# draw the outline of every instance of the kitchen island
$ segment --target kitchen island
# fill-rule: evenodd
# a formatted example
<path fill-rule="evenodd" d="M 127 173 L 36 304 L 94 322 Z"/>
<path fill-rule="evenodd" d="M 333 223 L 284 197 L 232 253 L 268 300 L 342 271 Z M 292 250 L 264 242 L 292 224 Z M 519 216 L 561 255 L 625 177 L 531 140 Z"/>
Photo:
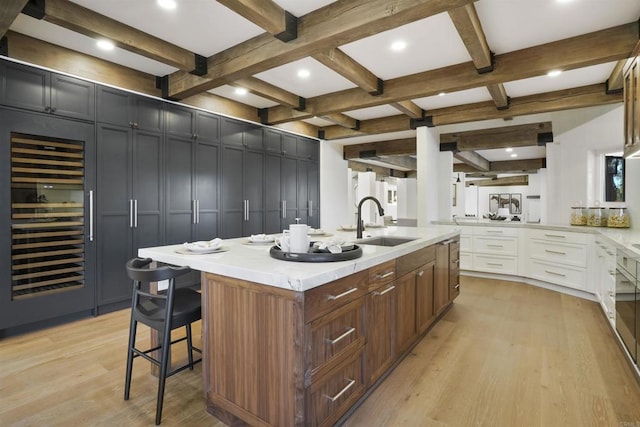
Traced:
<path fill-rule="evenodd" d="M 250 244 L 247 238 L 224 240 L 225 252 L 203 255 L 179 254 L 180 245 L 139 249 L 139 255 L 169 264 L 186 265 L 202 272 L 203 324 L 203 376 L 208 411 L 230 425 L 244 424 L 282 426 L 305 425 L 332 425 L 362 398 L 366 390 L 381 380 L 386 372 L 401 360 L 418 340 L 446 310 L 459 292 L 459 227 L 434 226 L 429 228 L 391 227 L 366 230 L 372 236 L 387 235 L 409 237 L 416 239 L 393 247 L 362 244 L 363 256 L 355 260 L 325 263 L 303 263 L 282 261 L 269 257 L 270 245 Z M 356 233 L 335 231 L 333 236 L 352 241 Z"/>

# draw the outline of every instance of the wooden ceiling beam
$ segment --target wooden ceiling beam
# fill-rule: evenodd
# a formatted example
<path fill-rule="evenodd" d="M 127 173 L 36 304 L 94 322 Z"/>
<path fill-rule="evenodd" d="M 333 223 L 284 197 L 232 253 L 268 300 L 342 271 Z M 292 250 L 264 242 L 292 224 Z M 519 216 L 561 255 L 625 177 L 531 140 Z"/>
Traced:
<path fill-rule="evenodd" d="M 462 6 L 476 0 L 419 0 L 395 1 L 391 3 L 387 0 L 340 0 L 298 18 L 298 38 L 284 44 L 267 33 L 255 37 L 207 58 L 208 72 L 203 78 L 179 71 L 170 75 L 168 96 L 179 99 L 214 88 L 308 56 L 323 49 L 327 49 L 357 40 L 441 13 L 453 8 Z M 347 108 L 325 112 L 330 113 L 347 111 Z M 364 95 L 371 96 L 358 88 Z"/>
<path fill-rule="evenodd" d="M 348 160 L 361 158 L 400 155 L 416 155 L 416 138 L 407 138 L 405 139 L 401 139 L 350 145 L 345 145 L 343 148 L 343 158 Z"/>
<path fill-rule="evenodd" d="M 377 106 L 404 100 L 435 95 L 443 91 L 452 92 L 544 75 L 551 69 L 569 70 L 623 59 L 628 57 L 638 41 L 638 21 L 623 25 L 495 56 L 495 67 L 493 72 L 478 75 L 473 62 L 458 64 L 385 81 L 385 89 L 382 95 L 373 97 L 359 89 L 349 89 L 307 99 L 306 110 L 309 116 Z M 279 123 L 287 117 L 288 113 L 284 107 L 275 107 L 268 110 L 268 123 Z M 505 113 L 500 117 L 507 117 L 518 115 Z M 512 114 L 513 98 L 508 112 Z"/>
<path fill-rule="evenodd" d="M 509 103 L 510 99 L 507 94 L 504 86 L 501 82 L 497 84 L 492 84 L 487 86 L 487 90 L 488 90 L 494 102 L 497 109 L 502 110 L 509 108 Z"/>
<path fill-rule="evenodd" d="M 350 129 L 358 129 L 360 121 L 344 114 L 333 113 L 335 114 L 331 114 L 318 117 L 331 122 L 336 125 Z"/>
<path fill-rule="evenodd" d="M 614 67 L 607 81 L 607 91 L 623 91 L 623 69 L 626 64 L 627 60 L 625 59 L 623 60 L 619 60 Z"/>
<path fill-rule="evenodd" d="M 300 108 L 303 99 L 299 96 L 254 77 L 248 77 L 235 81 L 231 86 L 244 88 L 254 94 L 278 103 L 295 109 Z"/>
<path fill-rule="evenodd" d="M 534 159 L 528 159 L 490 162 L 490 172 L 503 173 L 516 173 L 521 172 L 536 171 L 542 168 L 546 168 L 546 158 L 536 158 Z"/>
<path fill-rule="evenodd" d="M 4 0 L 1 8 L 0 9 L 0 39 L 5 36 L 9 28 L 18 15 L 21 13 L 28 1 L 29 0 Z"/>
<path fill-rule="evenodd" d="M 416 119 L 421 119 L 425 114 L 424 110 L 412 101 L 408 100 L 400 101 L 392 103 L 390 105 L 409 117 Z"/>
<path fill-rule="evenodd" d="M 453 156 L 464 163 L 473 167 L 477 170 L 482 171 L 490 171 L 490 163 L 487 159 L 475 152 L 471 151 L 465 151 L 463 152 L 454 152 Z"/>
<path fill-rule="evenodd" d="M 453 166 L 453 172 L 456 173 L 472 173 L 479 172 L 477 169 L 465 163 L 454 163 Z"/>
<path fill-rule="evenodd" d="M 352 169 L 352 171 L 359 172 L 374 172 L 378 175 L 384 177 L 394 177 L 403 178 L 411 176 L 411 172 L 402 171 L 391 168 L 387 168 L 380 166 L 367 163 L 360 162 L 356 160 L 350 160 L 348 163 L 348 167 Z"/>
<path fill-rule="evenodd" d="M 441 134 L 440 137 L 441 151 L 469 151 L 502 148 L 532 146 L 537 146 L 548 142 L 552 142 L 552 122 L 541 122 L 528 124 L 476 130 Z"/>
<path fill-rule="evenodd" d="M 374 74 L 338 48 L 330 48 L 315 53 L 311 56 L 319 62 L 331 69 L 352 82 L 365 91 L 372 95 L 378 95 L 382 93 L 383 89 L 383 82 Z"/>
<path fill-rule="evenodd" d="M 622 93 L 606 94 L 606 84 L 598 84 L 515 98 L 511 98 L 509 110 L 496 110 L 493 101 L 475 103 L 432 110 L 428 111 L 426 115 L 431 116 L 434 126 L 438 126 L 493 119 L 505 119 L 525 115 L 588 107 L 623 102 Z M 345 138 L 378 133 L 406 131 L 411 129 L 410 121 L 401 115 L 375 119 L 360 121 L 360 130 L 356 131 L 334 126 L 321 128 L 323 139 L 329 140 Z"/>
<path fill-rule="evenodd" d="M 475 4 L 468 4 L 461 7 L 449 10 L 448 13 L 455 27 L 467 49 L 478 72 L 483 73 L 493 71 L 492 55 L 474 5 Z"/>
<path fill-rule="evenodd" d="M 524 185 L 528 185 L 528 175 L 521 175 L 523 176 L 504 177 L 500 178 L 486 179 L 480 179 L 471 181 L 467 180 L 464 185 L 467 187 L 475 185 L 476 186 L 501 186 Z"/>
<path fill-rule="evenodd" d="M 105 16 L 67 0 L 45 0 L 44 5 L 44 20 L 68 29 L 93 38 L 105 38 L 110 40 L 120 48 L 170 65 L 186 72 L 201 72 L 203 67 L 206 63 L 199 64 L 194 53 Z"/>
<path fill-rule="evenodd" d="M 285 10 L 272 0 L 217 0 L 218 2 L 262 28 L 270 34 L 282 41 L 288 42 L 296 38 L 298 22 L 296 17 Z"/>
<path fill-rule="evenodd" d="M 417 159 L 409 156 L 403 155 L 393 155 L 391 156 L 384 156 L 380 157 L 380 161 L 405 169 L 408 169 L 413 171 L 417 170 Z"/>

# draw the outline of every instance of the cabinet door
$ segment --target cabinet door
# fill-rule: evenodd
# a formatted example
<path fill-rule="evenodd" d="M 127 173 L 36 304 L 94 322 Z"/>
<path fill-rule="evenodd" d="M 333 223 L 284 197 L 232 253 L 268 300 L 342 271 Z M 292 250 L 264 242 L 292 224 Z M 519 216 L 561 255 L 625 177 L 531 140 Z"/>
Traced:
<path fill-rule="evenodd" d="M 434 292 L 435 270 L 435 261 L 433 261 L 419 268 L 416 272 L 416 325 L 418 334 L 424 333 L 434 320 Z"/>
<path fill-rule="evenodd" d="M 264 202 L 264 152 L 248 150 L 245 152 L 243 193 L 246 201 L 248 210 L 243 229 L 243 235 L 259 234 L 264 232 L 264 215 L 265 211 Z"/>
<path fill-rule="evenodd" d="M 271 234 L 281 232 L 282 228 L 283 212 L 281 182 L 282 156 L 278 153 L 267 153 L 265 156 L 265 233 Z"/>
<path fill-rule="evenodd" d="M 224 238 L 233 238 L 242 236 L 243 230 L 245 199 L 243 195 L 243 168 L 244 148 L 231 145 L 223 146 L 222 145 L 221 183 L 222 181 L 221 207 L 222 211 L 221 236 Z"/>
<path fill-rule="evenodd" d="M 133 107 L 131 100 L 132 94 L 124 91 L 108 87 L 98 86 L 97 93 L 97 121 L 101 123 L 106 123 L 129 127 L 132 125 Z"/>
<path fill-rule="evenodd" d="M 193 211 L 193 198 L 192 176 L 194 168 L 192 146 L 192 140 L 171 136 L 167 140 L 166 185 L 166 244 L 175 244 L 192 241 L 192 229 L 194 220 Z"/>
<path fill-rule="evenodd" d="M 133 251 L 135 256 L 138 248 L 162 245 L 164 241 L 163 216 L 163 170 L 163 134 L 140 131 L 134 131 L 134 146 L 132 176 L 132 184 L 133 192 L 132 197 L 135 201 L 135 211 Z"/>
<path fill-rule="evenodd" d="M 173 104 L 167 103 L 165 116 L 166 130 L 167 134 L 179 137 L 192 139 L 194 137 L 193 124 L 193 115 L 195 110 L 190 109 L 185 107 L 181 107 Z"/>
<path fill-rule="evenodd" d="M 309 166 L 308 161 L 302 160 L 298 160 L 297 169 L 297 195 L 298 217 L 301 218 L 301 222 L 308 224 L 309 201 L 308 192 L 308 170 Z"/>
<path fill-rule="evenodd" d="M 282 173 L 281 177 L 282 181 L 282 197 L 285 203 L 285 216 L 281 224 L 283 229 L 288 229 L 289 224 L 295 223 L 295 218 L 298 217 L 297 206 L 297 160 L 289 157 L 282 157 Z"/>
<path fill-rule="evenodd" d="M 459 240 L 450 243 L 449 254 L 450 267 L 449 270 L 449 298 L 452 302 L 460 293 L 460 244 Z"/>
<path fill-rule="evenodd" d="M 243 136 L 244 140 L 244 144 L 247 148 L 255 150 L 263 150 L 263 142 L 262 129 L 261 127 L 248 124 L 245 124 L 245 128 Z"/>
<path fill-rule="evenodd" d="M 264 129 L 264 147 L 267 152 L 272 153 L 282 154 L 282 145 L 281 143 L 282 135 L 280 132 L 270 129 Z"/>
<path fill-rule="evenodd" d="M 160 132 L 164 131 L 163 120 L 164 115 L 163 102 L 155 99 L 139 96 L 133 96 L 133 100 L 135 115 L 134 124 L 136 129 L 156 132 Z"/>
<path fill-rule="evenodd" d="M 437 315 L 446 307 L 449 301 L 449 268 L 450 264 L 449 259 L 449 245 L 440 243 L 436 245 L 435 277 L 434 292 L 434 314 Z"/>
<path fill-rule="evenodd" d="M 315 228 L 320 228 L 320 208 L 319 185 L 319 163 L 312 161 L 308 163 L 308 183 L 307 181 L 309 205 L 308 216 L 308 224 Z"/>
<path fill-rule="evenodd" d="M 199 209 L 194 240 L 210 240 L 218 236 L 219 210 L 219 154 L 220 150 L 219 145 L 215 144 L 203 143 L 198 142 L 196 145 L 196 170 L 195 174 L 196 190 L 196 197 Z"/>
<path fill-rule="evenodd" d="M 225 118 L 222 122 L 221 131 L 221 140 L 223 144 L 227 145 L 231 145 L 237 147 L 244 147 L 244 134 L 245 124 L 239 121 Z"/>
<path fill-rule="evenodd" d="M 395 344 L 394 339 L 396 294 L 395 283 L 391 282 L 368 294 L 366 304 L 367 322 L 366 373 L 367 384 L 373 384 L 391 365 L 395 359 Z"/>
<path fill-rule="evenodd" d="M 288 156 L 297 156 L 297 137 L 287 134 L 282 134 L 282 152 Z"/>
<path fill-rule="evenodd" d="M 43 70 L 7 61 L 3 61 L 0 71 L 3 71 L 5 81 L 0 90 L 0 103 L 9 106 L 41 112 L 47 112 L 50 105 L 50 83 L 51 73 Z"/>
<path fill-rule="evenodd" d="M 402 354 L 412 344 L 416 337 L 416 305 L 415 301 L 416 293 L 416 283 L 414 274 L 407 274 L 395 281 L 396 289 L 396 305 L 395 309 L 396 317 L 396 347 L 398 355 Z"/>
<path fill-rule="evenodd" d="M 197 140 L 218 143 L 220 139 L 220 119 L 218 116 L 200 111 L 196 111 L 196 130 Z"/>
<path fill-rule="evenodd" d="M 124 267 L 127 261 L 133 256 L 132 247 L 132 235 L 130 174 L 132 129 L 109 125 L 98 125 L 97 164 L 96 224 L 97 238 L 97 286 L 98 291 L 97 300 L 99 306 L 129 299 L 132 288 Z"/>
<path fill-rule="evenodd" d="M 84 80 L 54 73 L 51 76 L 51 91 L 50 112 L 57 115 L 84 120 L 94 120 L 95 116 L 95 84 Z"/>

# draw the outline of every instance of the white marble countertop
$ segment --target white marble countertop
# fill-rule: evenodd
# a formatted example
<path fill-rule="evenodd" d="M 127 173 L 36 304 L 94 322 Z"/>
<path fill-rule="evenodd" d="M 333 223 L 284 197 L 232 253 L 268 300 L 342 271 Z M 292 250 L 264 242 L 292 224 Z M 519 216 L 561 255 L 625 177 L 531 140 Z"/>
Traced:
<path fill-rule="evenodd" d="M 277 260 L 270 256 L 269 251 L 272 245 L 268 244 L 250 244 L 247 238 L 227 239 L 222 243 L 229 251 L 210 254 L 187 255 L 175 252 L 183 245 L 173 245 L 138 249 L 138 255 L 173 265 L 188 266 L 193 269 L 297 291 L 304 291 L 369 268 L 454 236 L 460 233 L 460 227 L 445 225 L 433 225 L 425 228 L 391 226 L 382 228 L 370 228 L 365 231 L 364 236 L 392 236 L 415 237 L 416 240 L 393 247 L 362 245 L 363 253 L 362 257 L 348 261 L 317 263 L 297 262 Z M 333 237 L 311 236 L 312 241 L 334 238 L 342 238 L 346 241 L 355 241 L 355 231 L 350 232 L 327 230 Z"/>

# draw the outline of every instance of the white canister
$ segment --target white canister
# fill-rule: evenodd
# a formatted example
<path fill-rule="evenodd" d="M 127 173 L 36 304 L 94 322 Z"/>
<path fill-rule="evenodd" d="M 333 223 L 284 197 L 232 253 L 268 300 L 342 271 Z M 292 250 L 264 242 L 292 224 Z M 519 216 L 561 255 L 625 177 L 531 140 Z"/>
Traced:
<path fill-rule="evenodd" d="M 309 249 L 310 239 L 308 235 L 308 226 L 305 224 L 292 224 L 289 226 L 290 244 L 290 251 L 296 253 L 306 253 Z"/>

